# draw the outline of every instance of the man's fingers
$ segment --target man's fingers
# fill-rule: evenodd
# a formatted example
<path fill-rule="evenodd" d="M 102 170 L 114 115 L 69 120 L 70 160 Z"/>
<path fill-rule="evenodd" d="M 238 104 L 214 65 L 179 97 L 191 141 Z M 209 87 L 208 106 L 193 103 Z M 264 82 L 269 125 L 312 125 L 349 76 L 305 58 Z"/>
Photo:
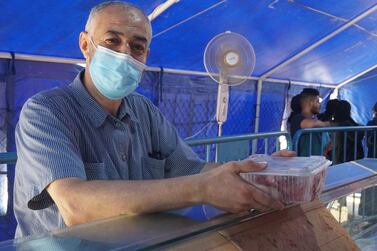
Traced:
<path fill-rule="evenodd" d="M 256 162 L 252 160 L 246 159 L 238 162 L 234 162 L 235 168 L 238 174 L 239 173 L 244 173 L 258 171 L 262 170 L 267 167 L 267 162 Z"/>
<path fill-rule="evenodd" d="M 266 193 L 258 189 L 251 185 L 250 184 L 250 189 L 253 195 L 253 199 L 259 204 L 265 207 L 273 209 L 280 210 L 284 208 L 284 205 L 279 201 L 275 199 Z"/>
<path fill-rule="evenodd" d="M 295 151 L 285 150 L 279 150 L 281 151 L 274 152 L 272 155 L 272 156 L 285 157 L 295 157 L 297 155 Z"/>

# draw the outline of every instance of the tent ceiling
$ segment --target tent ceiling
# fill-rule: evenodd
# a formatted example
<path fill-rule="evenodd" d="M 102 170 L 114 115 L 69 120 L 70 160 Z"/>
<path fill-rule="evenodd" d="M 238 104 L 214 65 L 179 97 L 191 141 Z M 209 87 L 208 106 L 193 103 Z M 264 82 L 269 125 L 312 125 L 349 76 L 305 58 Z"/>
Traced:
<path fill-rule="evenodd" d="M 153 21 L 154 38 L 151 45 L 151 53 L 148 64 L 152 66 L 162 66 L 168 68 L 200 71 L 204 71 L 202 56 L 206 45 L 211 38 L 219 33 L 229 30 L 240 33 L 249 39 L 255 48 L 257 60 L 254 76 L 260 76 L 272 69 L 343 25 L 348 21 L 362 13 L 377 3 L 377 0 L 369 0 L 357 1 L 351 0 L 305 1 L 283 0 L 257 1 L 231 0 L 207 0 L 203 1 L 181 0 Z M 49 56 L 76 58 L 82 57 L 77 44 L 78 34 L 83 28 L 89 11 L 92 6 L 101 1 L 78 0 L 54 1 L 54 5 L 49 1 L 38 0 L 30 2 L 25 6 L 24 0 L 0 1 L 0 23 L 5 24 L 0 26 L 0 51 Z M 377 63 L 377 13 L 374 12 L 354 25 L 324 43 L 291 64 L 272 74 L 271 78 L 297 80 L 307 82 L 338 84 Z M 151 0 L 149 1 L 130 1 L 140 6 L 148 14 L 163 1 Z"/>

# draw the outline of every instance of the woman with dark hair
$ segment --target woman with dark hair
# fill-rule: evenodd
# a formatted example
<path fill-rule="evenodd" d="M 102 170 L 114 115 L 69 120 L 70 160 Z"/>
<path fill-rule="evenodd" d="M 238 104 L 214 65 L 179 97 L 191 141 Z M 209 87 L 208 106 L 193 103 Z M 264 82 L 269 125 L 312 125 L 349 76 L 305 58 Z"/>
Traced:
<path fill-rule="evenodd" d="M 318 115 L 318 119 L 322 121 L 330 121 L 330 122 L 334 121 L 334 116 L 337 106 L 339 102 L 339 100 L 337 99 L 332 99 L 327 102 L 325 112 Z"/>
<path fill-rule="evenodd" d="M 350 161 L 363 158 L 364 157 L 364 153 L 362 145 L 363 134 L 361 132 L 356 135 L 356 142 L 355 139 L 355 132 L 348 132 L 347 135 L 346 140 L 344 139 L 345 135 L 345 132 L 338 132 L 336 138 L 336 163 L 338 163 Z M 361 126 L 353 120 L 351 116 L 351 106 L 349 102 L 345 100 L 340 100 L 337 105 L 337 109 L 335 110 L 334 117 L 334 121 L 336 126 Z M 355 150 L 355 145 L 356 147 L 356 153 Z"/>

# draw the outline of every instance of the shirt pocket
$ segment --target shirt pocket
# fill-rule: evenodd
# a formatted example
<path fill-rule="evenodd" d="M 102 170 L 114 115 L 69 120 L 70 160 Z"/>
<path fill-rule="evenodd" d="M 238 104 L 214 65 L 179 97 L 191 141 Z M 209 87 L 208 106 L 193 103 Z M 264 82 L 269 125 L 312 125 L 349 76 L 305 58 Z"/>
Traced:
<path fill-rule="evenodd" d="M 87 180 L 100 180 L 107 179 L 106 173 L 105 170 L 105 166 L 103 162 L 98 162 L 100 163 L 84 163 L 85 171 L 87 178 Z"/>
<path fill-rule="evenodd" d="M 165 174 L 165 164 L 166 160 L 164 159 L 161 160 L 148 157 L 142 157 L 142 171 L 143 179 L 160 179 L 164 178 Z"/>

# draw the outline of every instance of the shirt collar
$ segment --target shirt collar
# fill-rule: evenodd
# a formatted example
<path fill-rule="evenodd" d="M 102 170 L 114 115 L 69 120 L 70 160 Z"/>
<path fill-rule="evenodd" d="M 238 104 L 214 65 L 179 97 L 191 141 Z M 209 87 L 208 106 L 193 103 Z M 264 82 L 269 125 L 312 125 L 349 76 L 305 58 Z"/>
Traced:
<path fill-rule="evenodd" d="M 128 116 L 130 120 L 131 120 L 134 122 L 139 122 L 135 113 L 131 108 L 130 100 L 132 95 L 135 95 L 133 94 L 128 95 L 130 96 L 125 97 L 122 101 L 121 105 L 120 105 L 117 118 L 121 120 L 123 120 L 124 117 Z"/>
<path fill-rule="evenodd" d="M 70 85 L 70 86 L 73 91 L 74 96 L 84 111 L 85 114 L 90 120 L 95 127 L 100 127 L 105 121 L 108 116 L 112 115 L 108 112 L 93 99 L 88 92 L 83 84 L 82 79 L 84 76 L 84 70 L 78 74 L 74 80 Z M 128 115 L 132 121 L 138 122 L 137 118 L 126 101 L 127 97 L 121 101 L 122 102 L 120 106 L 117 118 L 121 120 Z"/>

